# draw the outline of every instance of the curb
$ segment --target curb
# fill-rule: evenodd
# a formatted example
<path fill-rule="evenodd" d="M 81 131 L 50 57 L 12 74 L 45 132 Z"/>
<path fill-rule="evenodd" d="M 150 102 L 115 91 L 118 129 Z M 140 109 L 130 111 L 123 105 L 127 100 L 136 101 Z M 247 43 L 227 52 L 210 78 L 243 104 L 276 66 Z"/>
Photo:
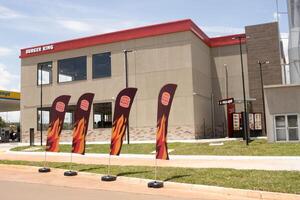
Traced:
<path fill-rule="evenodd" d="M 241 199 L 246 200 L 252 200 L 256 199 L 265 200 L 300 200 L 300 195 L 296 194 L 283 193 L 262 191 L 244 189 L 228 188 L 218 186 L 200 185 L 184 183 L 168 182 L 164 182 L 164 188 L 160 189 L 151 189 L 152 191 L 157 190 L 165 190 L 183 192 L 187 193 L 192 192 L 198 194 L 202 197 L 208 195 L 206 196 L 214 197 L 213 199 L 219 199 L 226 200 L 224 199 L 239 200 Z M 119 182 L 141 185 L 142 184 L 147 189 L 147 183 L 152 180 L 148 179 L 144 179 L 131 177 L 127 177 L 119 176 L 114 183 L 101 183 L 100 178 L 103 174 L 99 174 L 86 172 L 79 172 L 79 175 L 83 176 L 99 178 L 99 185 L 102 184 L 115 184 Z M 39 167 L 34 166 L 14 165 L 9 165 L 17 168 L 31 168 L 36 169 Z M 64 171 L 64 169 L 59 169 L 53 168 L 56 172 Z M 114 189 L 109 191 L 115 191 Z M 56 185 L 52 183 L 51 185 Z M 170 194 L 166 196 L 171 196 Z M 88 187 L 85 188 L 88 189 Z"/>

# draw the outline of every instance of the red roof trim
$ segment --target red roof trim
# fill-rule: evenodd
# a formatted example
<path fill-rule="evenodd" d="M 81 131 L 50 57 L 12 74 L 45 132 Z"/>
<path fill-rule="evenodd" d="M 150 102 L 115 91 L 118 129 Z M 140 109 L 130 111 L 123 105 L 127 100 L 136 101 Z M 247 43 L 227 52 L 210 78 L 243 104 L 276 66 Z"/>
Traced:
<path fill-rule="evenodd" d="M 237 39 L 233 39 L 237 37 L 242 37 L 242 43 L 246 43 L 246 34 L 234 34 L 236 35 L 232 35 L 224 36 L 220 37 L 210 38 L 210 46 L 213 47 L 226 46 L 231 45 L 235 45 L 239 44 L 239 40 Z"/>
<path fill-rule="evenodd" d="M 130 29 L 109 33 L 87 37 L 70 40 L 44 45 L 21 49 L 20 58 L 24 58 L 36 56 L 63 51 L 82 48 L 92 46 L 111 43 L 129 40 L 135 39 L 155 36 L 173 33 L 187 31 L 191 31 L 198 37 L 207 45 L 211 47 L 223 46 L 236 44 L 239 42 L 235 40 L 228 40 L 235 35 L 216 38 L 209 38 L 193 21 L 189 19 L 177 21 L 147 26 Z M 26 50 L 48 46 L 49 45 L 53 45 L 53 48 L 48 49 L 44 50 L 39 49 L 35 52 L 30 53 L 26 53 Z"/>

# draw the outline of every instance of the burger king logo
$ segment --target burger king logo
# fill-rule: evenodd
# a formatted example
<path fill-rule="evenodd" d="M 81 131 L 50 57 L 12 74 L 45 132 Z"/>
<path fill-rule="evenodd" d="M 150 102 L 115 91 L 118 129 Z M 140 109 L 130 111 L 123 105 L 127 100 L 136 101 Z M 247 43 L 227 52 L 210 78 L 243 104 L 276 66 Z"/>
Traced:
<path fill-rule="evenodd" d="M 55 109 L 59 112 L 64 112 L 65 108 L 65 104 L 62 102 L 57 102 L 56 105 Z"/>
<path fill-rule="evenodd" d="M 120 106 L 126 108 L 128 108 L 130 104 L 131 100 L 129 96 L 124 95 L 124 97 L 123 95 L 120 99 Z"/>
<path fill-rule="evenodd" d="M 162 95 L 161 99 L 161 103 L 165 106 L 167 106 L 169 104 L 170 98 L 170 94 L 168 92 L 164 92 Z"/>
<path fill-rule="evenodd" d="M 89 107 L 89 102 L 86 100 L 82 100 L 80 106 L 81 109 L 85 111 L 87 111 Z"/>

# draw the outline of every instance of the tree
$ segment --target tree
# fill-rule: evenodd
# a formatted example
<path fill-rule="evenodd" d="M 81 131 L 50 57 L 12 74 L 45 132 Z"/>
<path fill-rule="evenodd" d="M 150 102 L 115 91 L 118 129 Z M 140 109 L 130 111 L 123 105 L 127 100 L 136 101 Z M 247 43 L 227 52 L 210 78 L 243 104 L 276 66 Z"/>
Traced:
<path fill-rule="evenodd" d="M 1 116 L 0 118 L 0 128 L 2 128 L 6 127 L 6 123 L 5 122 L 2 118 Z"/>

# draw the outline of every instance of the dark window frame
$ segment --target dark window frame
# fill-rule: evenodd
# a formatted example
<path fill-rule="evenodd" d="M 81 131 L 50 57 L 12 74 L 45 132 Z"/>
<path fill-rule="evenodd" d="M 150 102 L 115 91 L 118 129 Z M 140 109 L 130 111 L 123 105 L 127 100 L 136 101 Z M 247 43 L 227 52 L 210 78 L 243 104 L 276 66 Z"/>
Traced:
<path fill-rule="evenodd" d="M 66 111 L 65 116 L 67 113 L 71 113 L 72 115 L 72 119 L 71 126 L 68 128 L 64 128 L 64 127 L 66 123 L 65 119 L 64 121 L 62 130 L 73 130 L 75 122 L 75 115 L 76 109 L 76 105 L 68 105 Z"/>
<path fill-rule="evenodd" d="M 88 74 L 87 67 L 87 57 L 86 55 L 84 56 L 80 56 L 68 58 L 64 58 L 64 59 L 57 60 L 57 83 L 60 84 L 68 83 L 72 82 L 81 81 L 87 80 L 87 72 Z M 75 59 L 77 58 L 85 58 L 85 77 L 86 78 L 82 79 L 67 81 L 60 81 L 59 77 L 60 73 L 60 61 Z"/>
<path fill-rule="evenodd" d="M 37 86 L 46 85 L 51 85 L 53 82 L 53 61 L 48 61 L 46 62 L 42 62 L 37 64 L 37 68 L 36 73 L 37 71 L 36 76 L 36 82 Z M 51 63 L 51 71 L 49 79 L 49 83 L 42 83 L 42 79 L 41 81 L 41 84 L 39 84 L 39 73 L 40 65 L 48 64 Z"/>
<path fill-rule="evenodd" d="M 95 79 L 108 78 L 112 76 L 112 72 L 111 67 L 112 69 L 111 56 L 111 52 L 104 52 L 100 53 L 97 53 L 92 55 L 92 79 Z M 94 60 L 95 56 L 98 56 L 102 54 L 109 54 L 110 61 L 109 65 L 110 63 L 109 70 L 110 68 L 109 75 L 105 76 L 107 75 L 103 76 L 97 76 L 97 78 L 94 74 L 95 69 L 93 68 L 95 68 L 94 64 Z"/>
<path fill-rule="evenodd" d="M 42 130 L 43 131 L 47 131 L 49 126 L 50 120 L 50 113 L 51 107 L 43 107 L 41 110 L 41 107 L 38 107 L 36 110 L 37 122 L 36 120 L 37 126 L 37 131 L 40 131 L 39 115 L 39 113 L 40 109 L 41 111 L 41 115 L 44 111 L 48 111 L 49 113 L 49 123 L 44 127 L 43 125 Z M 44 122 L 44 119 L 43 120 Z"/>
<path fill-rule="evenodd" d="M 70 128 L 64 128 L 64 127 L 66 123 L 65 119 L 64 121 L 62 130 L 73 130 L 75 122 L 75 115 L 76 109 L 76 105 L 68 105 L 66 111 L 66 113 L 64 114 L 71 113 L 72 115 L 72 120 Z M 47 111 L 49 112 L 49 123 L 46 124 L 48 125 L 43 126 L 43 131 L 47 131 L 49 126 L 50 120 L 51 111 L 51 107 L 43 107 L 42 110 L 42 112 Z M 39 107 L 36 109 L 37 121 L 37 131 L 40 131 L 39 114 L 40 109 L 41 111 L 41 107 Z M 44 122 L 44 119 L 43 120 Z"/>
<path fill-rule="evenodd" d="M 93 111 L 92 115 L 93 113 L 93 129 L 99 129 L 112 128 L 113 118 L 113 110 L 112 112 L 113 107 L 111 106 L 113 106 L 113 102 L 107 101 L 109 102 L 103 102 L 93 103 L 93 108 L 92 113 Z M 104 127 L 100 127 L 96 126 L 95 119 L 95 105 L 98 104 L 110 104 L 110 113 L 109 113 L 111 116 L 111 122 L 106 124 L 104 124 Z"/>

